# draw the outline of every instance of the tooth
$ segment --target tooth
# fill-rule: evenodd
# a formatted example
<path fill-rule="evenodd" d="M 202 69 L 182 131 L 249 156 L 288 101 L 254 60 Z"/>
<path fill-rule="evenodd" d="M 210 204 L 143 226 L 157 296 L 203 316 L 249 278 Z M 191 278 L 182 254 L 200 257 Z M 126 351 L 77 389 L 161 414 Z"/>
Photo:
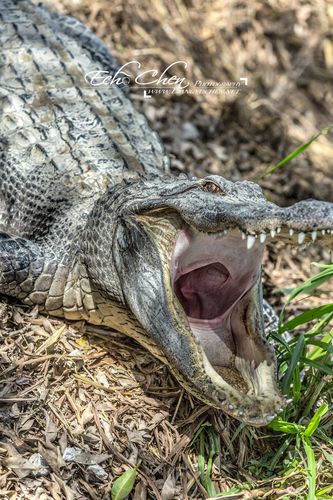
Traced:
<path fill-rule="evenodd" d="M 321 234 L 324 235 L 325 235 L 325 229 L 323 229 L 322 231 L 321 229 Z"/>
<path fill-rule="evenodd" d="M 248 235 L 247 238 L 247 248 L 248 250 L 252 248 L 255 243 L 255 236 L 251 235 Z"/>
<path fill-rule="evenodd" d="M 298 244 L 302 244 L 304 242 L 305 238 L 305 236 L 306 236 L 304 232 L 300 232 L 298 235 Z"/>
<path fill-rule="evenodd" d="M 315 230 L 311 232 L 311 235 L 313 242 L 316 240 L 317 236 L 317 231 Z"/>
<path fill-rule="evenodd" d="M 267 237 L 266 233 L 261 233 L 259 237 L 260 241 L 260 243 L 264 243 L 266 239 L 266 235 Z"/>
<path fill-rule="evenodd" d="M 223 231 L 224 235 L 227 235 L 228 231 L 226 229 Z"/>
<path fill-rule="evenodd" d="M 270 232 L 272 238 L 275 237 L 276 233 L 276 230 L 274 229 L 273 228 Z"/>
<path fill-rule="evenodd" d="M 247 235 L 243 232 L 241 232 L 242 239 L 245 240 L 246 236 Z"/>
<path fill-rule="evenodd" d="M 291 237 L 294 233 L 294 231 L 291 227 L 289 230 L 289 234 Z"/>
<path fill-rule="evenodd" d="M 281 227 L 277 227 L 276 231 L 278 235 L 281 231 Z"/>

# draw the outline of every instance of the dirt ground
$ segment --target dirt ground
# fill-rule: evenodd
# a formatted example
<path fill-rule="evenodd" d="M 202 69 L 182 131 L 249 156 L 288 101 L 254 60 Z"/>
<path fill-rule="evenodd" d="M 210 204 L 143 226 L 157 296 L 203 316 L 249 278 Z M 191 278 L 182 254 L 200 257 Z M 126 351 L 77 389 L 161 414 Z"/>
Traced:
<path fill-rule="evenodd" d="M 41 317 L 25 308 L 4 304 L 1 311 L 0 344 L 2 379 L 0 385 L 0 432 L 4 437 L 0 443 L 0 496 L 6 498 L 109 499 L 112 481 L 130 465 L 139 465 L 133 499 L 196 499 L 208 498 L 200 483 L 197 465 L 198 447 L 190 444 L 197 430 L 207 421 L 218 432 L 220 457 L 214 464 L 213 479 L 217 492 L 245 483 L 255 484 L 254 490 L 234 493 L 234 499 L 295 497 L 298 486 L 297 477 L 281 488 L 278 478 L 267 480 L 251 475 L 249 463 L 273 445 L 241 428 L 238 423 L 209 408 L 184 393 L 165 367 L 132 341 L 115 332 L 107 333 L 84 324 L 64 325 L 58 321 Z M 177 71 L 191 83 L 248 80 L 238 93 L 168 94 L 145 98 L 141 90 L 131 91 L 136 106 L 143 110 L 152 126 L 160 135 L 171 158 L 171 169 L 196 175 L 219 174 L 233 180 L 256 180 L 265 170 L 324 127 L 333 123 L 333 4 L 322 0 L 270 0 L 265 2 L 177 0 L 162 1 L 48 0 L 48 6 L 81 19 L 101 37 L 122 64 L 135 59 L 146 69 L 157 68 L 160 72 L 175 61 L 186 61 L 187 67 Z M 311 197 L 333 202 L 333 137 L 331 133 L 321 137 L 304 153 L 272 176 L 259 180 L 267 197 L 283 206 Z M 328 252 L 311 247 L 302 251 L 275 247 L 269 250 L 264 269 L 266 295 L 278 309 L 284 300 L 280 290 L 292 288 L 314 272 L 313 260 L 329 260 Z M 326 285 L 324 294 L 298 302 L 298 311 L 332 299 L 332 286 Z"/>

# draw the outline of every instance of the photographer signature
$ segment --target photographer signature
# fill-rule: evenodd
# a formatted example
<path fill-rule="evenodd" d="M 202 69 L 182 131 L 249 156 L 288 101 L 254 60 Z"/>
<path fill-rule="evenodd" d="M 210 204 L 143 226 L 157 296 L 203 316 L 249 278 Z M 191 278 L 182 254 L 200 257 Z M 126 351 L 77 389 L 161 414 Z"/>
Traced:
<path fill-rule="evenodd" d="M 187 68 L 187 63 L 184 61 L 177 61 L 166 67 L 162 73 L 155 69 L 139 72 L 135 78 L 128 72 L 129 66 L 134 65 L 137 69 L 141 69 L 141 63 L 135 60 L 133 60 L 120 67 L 116 73 L 112 75 L 109 71 L 103 70 L 97 70 L 89 72 L 85 76 L 85 81 L 93 86 L 112 85 L 129 85 L 133 79 L 134 84 L 141 86 L 156 86 L 173 87 L 181 89 L 186 89 L 189 85 L 189 83 L 185 77 L 179 77 L 176 75 L 169 76 L 171 72 L 176 66 L 180 67 Z"/>

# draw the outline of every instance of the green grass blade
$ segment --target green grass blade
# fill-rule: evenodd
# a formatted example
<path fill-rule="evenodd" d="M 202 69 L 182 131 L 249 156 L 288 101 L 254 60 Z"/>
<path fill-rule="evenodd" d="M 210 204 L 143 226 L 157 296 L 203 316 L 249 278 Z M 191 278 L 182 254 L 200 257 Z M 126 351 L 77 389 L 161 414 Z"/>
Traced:
<path fill-rule="evenodd" d="M 328 366 L 324 365 L 326 364 L 321 364 L 307 358 L 303 358 L 303 357 L 299 360 L 305 365 L 307 365 L 323 373 L 333 376 L 333 369 Z"/>
<path fill-rule="evenodd" d="M 204 439 L 204 435 L 203 431 L 200 435 L 200 450 L 199 454 L 197 458 L 198 468 L 199 466 L 200 478 L 201 482 L 203 485 L 205 478 L 205 446 Z"/>
<path fill-rule="evenodd" d="M 289 305 L 292 300 L 302 293 L 310 294 L 319 287 L 327 281 L 333 278 L 333 265 L 327 265 L 322 271 L 311 277 L 299 286 L 295 288 L 289 296 L 281 312 L 280 317 L 280 321 L 282 322 L 286 306 Z"/>
<path fill-rule="evenodd" d="M 299 402 L 301 398 L 302 394 L 302 386 L 301 371 L 298 365 L 296 365 L 295 368 L 293 375 L 293 380 L 292 395 L 294 402 L 294 404 Z"/>
<path fill-rule="evenodd" d="M 329 493 L 333 490 L 333 484 L 316 491 L 316 495 L 317 499 L 328 500 L 332 500 L 332 495 L 326 495 Z"/>
<path fill-rule="evenodd" d="M 322 271 L 311 277 L 298 287 L 297 286 L 290 295 L 288 299 L 289 304 L 298 294 L 303 293 L 307 293 L 307 294 L 311 293 L 327 281 L 333 278 L 333 265 L 332 265 Z"/>
<path fill-rule="evenodd" d="M 288 436 L 284 439 L 279 447 L 275 453 L 269 465 L 269 469 L 270 471 L 274 471 L 274 470 L 281 458 L 283 456 L 290 445 L 293 438 L 290 434 L 289 436 Z"/>
<path fill-rule="evenodd" d="M 329 125 L 322 129 L 309 140 L 297 148 L 275 165 L 267 168 L 264 172 L 259 178 L 262 179 L 270 175 L 278 169 L 285 165 L 285 164 L 289 162 L 309 148 L 309 146 L 321 136 L 327 134 L 333 127 L 333 125 Z"/>
<path fill-rule="evenodd" d="M 231 443 L 232 444 L 236 439 L 240 433 L 246 426 L 246 424 L 244 423 L 239 423 L 239 424 L 236 429 L 232 436 L 230 441 Z"/>
<path fill-rule="evenodd" d="M 314 382 L 311 388 L 311 390 L 309 396 L 311 396 L 306 398 L 307 403 L 302 412 L 302 417 L 305 418 L 309 415 L 316 403 L 325 386 L 327 383 L 327 381 L 322 379 L 321 375 L 319 372 L 320 379 L 319 381 L 319 377 L 314 377 Z"/>
<path fill-rule="evenodd" d="M 290 386 L 291 380 L 293 376 L 294 370 L 296 366 L 299 362 L 305 346 L 305 340 L 303 336 L 299 336 L 297 343 L 293 351 L 287 371 L 283 379 L 282 383 L 282 387 L 284 394 L 290 394 Z"/>
<path fill-rule="evenodd" d="M 216 433 L 212 428 L 208 428 L 207 431 L 209 439 L 210 449 L 210 456 L 214 457 L 218 452 L 218 439 Z"/>
<path fill-rule="evenodd" d="M 322 352 L 322 351 L 326 353 L 327 352 L 333 354 L 333 348 L 332 344 L 333 338 L 333 331 L 331 332 L 330 332 L 324 336 L 323 336 L 321 340 L 313 339 L 309 339 L 307 343 L 308 345 L 312 345 L 316 347 Z M 312 353 L 316 350 L 314 348 L 309 354 L 308 358 L 311 358 Z"/>
<path fill-rule="evenodd" d="M 331 314 L 328 314 L 318 321 L 316 323 L 307 334 L 309 336 L 314 336 L 319 334 L 327 325 L 331 324 L 331 322 L 333 319 L 333 313 L 329 313 Z M 332 331 L 332 336 L 333 334 L 333 329 Z"/>
<path fill-rule="evenodd" d="M 333 347 L 332 342 L 333 338 L 332 334 L 328 334 L 324 336 L 322 340 L 320 340 L 312 339 L 307 342 L 308 347 L 309 346 L 311 345 L 315 347 L 308 353 L 307 354 L 307 359 L 316 360 L 314 359 L 320 358 L 326 354 L 328 353 L 332 355 L 333 355 Z"/>
<path fill-rule="evenodd" d="M 309 438 L 303 435 L 302 440 L 304 448 L 307 458 L 307 464 L 308 484 L 309 488 L 308 493 L 307 500 L 316 500 L 315 489 L 316 491 L 316 464 L 314 452 Z"/>
<path fill-rule="evenodd" d="M 203 432 L 206 427 L 210 427 L 211 425 L 211 423 L 207 421 L 205 421 L 199 428 L 194 435 L 191 441 L 189 446 L 193 446 L 193 445 L 198 438 L 201 433 Z"/>
<path fill-rule="evenodd" d="M 213 461 L 211 456 L 208 460 L 206 474 L 205 478 L 203 482 L 203 486 L 204 486 L 207 492 L 210 497 L 215 497 L 216 493 L 216 491 L 212 482 L 211 477 L 212 467 Z"/>
<path fill-rule="evenodd" d="M 323 416 L 327 413 L 329 408 L 327 404 L 325 403 L 320 406 L 320 407 L 316 412 L 310 421 L 305 431 L 304 432 L 304 436 L 309 437 L 313 435 L 313 434 L 316 430 Z"/>
<path fill-rule="evenodd" d="M 269 336 L 267 337 L 270 339 L 272 339 L 280 345 L 289 353 L 291 353 L 291 351 L 289 343 L 284 339 L 282 335 L 281 335 L 277 332 L 270 332 Z"/>
<path fill-rule="evenodd" d="M 277 418 L 277 419 L 273 420 L 268 426 L 270 429 L 288 434 L 297 434 L 304 431 L 304 426 L 302 426 L 292 422 L 287 422 Z"/>
<path fill-rule="evenodd" d="M 333 304 L 325 304 L 325 305 L 314 308 L 308 311 L 303 312 L 290 320 L 281 326 L 278 333 L 282 333 L 289 330 L 289 331 L 293 330 L 297 327 L 315 319 L 323 316 L 326 314 L 333 312 Z"/>
<path fill-rule="evenodd" d="M 238 500 L 239 500 L 240 496 L 240 493 L 245 490 L 241 490 L 241 488 L 237 486 L 238 487 L 233 487 L 227 491 L 216 494 L 215 498 L 220 498 L 227 497 L 227 500 L 231 500 L 234 498 Z"/>

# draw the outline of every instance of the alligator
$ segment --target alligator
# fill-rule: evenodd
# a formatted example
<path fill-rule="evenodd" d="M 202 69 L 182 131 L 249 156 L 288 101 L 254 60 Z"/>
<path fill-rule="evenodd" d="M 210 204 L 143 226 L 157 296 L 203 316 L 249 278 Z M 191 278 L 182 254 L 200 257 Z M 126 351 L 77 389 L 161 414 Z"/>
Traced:
<path fill-rule="evenodd" d="M 0 125 L 0 293 L 39 308 L 42 313 L 70 320 L 80 320 L 115 329 L 133 338 L 168 366 L 182 387 L 207 404 L 253 426 L 267 425 L 287 403 L 278 385 L 276 355 L 267 335 L 273 317 L 270 307 L 263 301 L 261 270 L 264 250 L 268 241 L 280 240 L 293 246 L 315 241 L 332 247 L 333 203 L 307 200 L 282 208 L 266 200 L 259 185 L 248 181 L 231 182 L 216 174 L 200 178 L 170 174 L 169 161 L 158 135 L 149 127 L 146 119 L 133 105 L 126 89 L 118 85 L 92 86 L 84 78 L 88 72 L 102 70 L 115 74 L 117 63 L 105 45 L 86 27 L 77 20 L 48 10 L 45 6 L 37 6 L 27 1 L 1 0 Z"/>

